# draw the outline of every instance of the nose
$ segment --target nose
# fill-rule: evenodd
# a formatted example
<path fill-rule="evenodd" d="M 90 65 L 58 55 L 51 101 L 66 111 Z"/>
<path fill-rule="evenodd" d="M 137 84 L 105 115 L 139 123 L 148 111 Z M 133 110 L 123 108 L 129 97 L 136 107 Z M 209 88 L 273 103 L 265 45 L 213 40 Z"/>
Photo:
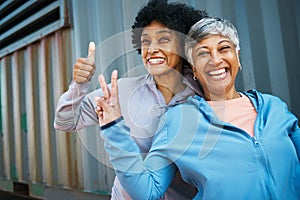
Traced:
<path fill-rule="evenodd" d="M 215 66 L 219 66 L 222 62 L 222 55 L 217 51 L 215 51 L 211 53 L 211 59 L 210 59 L 213 65 L 214 64 Z"/>
<path fill-rule="evenodd" d="M 153 54 L 153 53 L 157 53 L 159 50 L 159 48 L 157 44 L 153 42 L 153 44 L 152 42 L 148 48 L 148 53 Z"/>

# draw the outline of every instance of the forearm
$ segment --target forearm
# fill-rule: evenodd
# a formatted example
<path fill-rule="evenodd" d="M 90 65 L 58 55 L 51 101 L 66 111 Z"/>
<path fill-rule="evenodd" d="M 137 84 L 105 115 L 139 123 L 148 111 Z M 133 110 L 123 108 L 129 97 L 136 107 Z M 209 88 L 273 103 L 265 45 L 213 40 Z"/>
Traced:
<path fill-rule="evenodd" d="M 158 150 L 149 153 L 145 160 L 143 160 L 138 147 L 133 138 L 129 135 L 130 131 L 123 120 L 118 119 L 116 124 L 108 127 L 101 131 L 102 136 L 105 140 L 105 148 L 109 155 L 110 160 L 121 183 L 130 196 L 134 199 L 160 199 L 164 194 L 175 174 L 176 168 L 174 164 L 170 163 L 168 159 L 156 152 L 161 152 Z"/>
<path fill-rule="evenodd" d="M 68 131 L 73 131 L 89 126 L 94 125 L 98 123 L 97 116 L 95 113 L 94 108 L 93 99 L 91 99 L 93 95 L 89 94 L 87 96 L 89 85 L 91 83 L 77 84 L 73 81 L 69 87 L 68 91 L 65 92 L 60 98 L 57 104 L 56 112 L 55 113 L 54 126 L 57 130 Z"/>

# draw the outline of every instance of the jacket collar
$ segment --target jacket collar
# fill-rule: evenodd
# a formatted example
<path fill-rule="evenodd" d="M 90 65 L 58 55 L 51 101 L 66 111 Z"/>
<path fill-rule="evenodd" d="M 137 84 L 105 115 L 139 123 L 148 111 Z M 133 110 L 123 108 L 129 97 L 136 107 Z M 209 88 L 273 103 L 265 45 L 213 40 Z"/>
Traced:
<path fill-rule="evenodd" d="M 214 124 L 217 124 L 222 126 L 226 124 L 226 123 L 220 120 L 212 109 L 211 107 L 204 98 L 197 95 L 195 95 L 195 96 L 191 98 L 192 102 L 197 106 L 200 111 L 207 119 L 209 121 Z M 262 120 L 260 120 L 261 124 L 259 124 L 260 129 L 263 125 L 263 115 L 260 111 L 262 108 L 263 102 L 263 98 L 261 93 L 255 90 L 250 90 L 246 92 L 241 92 L 249 98 L 252 103 L 258 114 L 257 117 L 258 117 Z"/>
<path fill-rule="evenodd" d="M 189 87 L 188 84 L 189 83 L 187 79 L 185 78 L 183 78 L 183 82 L 186 86 L 185 89 L 177 93 L 170 102 L 169 105 L 176 105 L 183 102 L 190 96 L 194 96 L 195 94 L 194 90 Z M 159 92 L 156 86 L 156 82 L 155 84 L 154 78 L 151 74 L 147 74 L 145 77 L 145 83 L 148 88 L 155 93 Z"/>

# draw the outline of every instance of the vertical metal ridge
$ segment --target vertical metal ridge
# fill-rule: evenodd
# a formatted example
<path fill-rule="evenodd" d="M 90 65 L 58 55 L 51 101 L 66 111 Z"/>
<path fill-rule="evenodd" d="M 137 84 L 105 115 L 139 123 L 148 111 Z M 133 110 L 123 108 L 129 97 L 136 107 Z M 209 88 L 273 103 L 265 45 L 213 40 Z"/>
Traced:
<path fill-rule="evenodd" d="M 39 87 L 38 89 L 39 91 L 40 119 L 42 123 L 40 123 L 41 144 L 42 162 L 43 176 L 42 178 L 43 182 L 52 185 L 52 180 L 51 171 L 52 167 L 51 156 L 50 151 L 51 153 L 51 146 L 50 144 L 54 141 L 51 141 L 50 132 L 50 118 L 48 114 L 49 112 L 49 108 L 48 85 L 48 67 L 49 69 L 48 61 L 49 59 L 48 42 L 46 38 L 43 38 L 40 43 L 39 67 L 39 73 L 38 77 L 39 77 L 38 83 Z"/>
<path fill-rule="evenodd" d="M 11 96 L 6 94 L 10 94 L 9 90 L 11 89 L 11 85 L 9 79 L 11 75 L 10 68 L 9 64 L 8 63 L 9 57 L 4 57 L 6 58 L 1 59 L 1 93 L 1 99 L 2 120 L 3 140 L 2 138 L 3 154 L 3 174 L 5 179 L 10 179 L 11 177 L 11 145 L 10 147 L 11 141 L 10 134 L 8 133 L 12 133 L 12 126 L 11 122 L 12 117 L 11 112 L 9 112 L 10 108 Z"/>
<path fill-rule="evenodd" d="M 36 145 L 37 147 L 37 139 L 36 135 L 37 135 L 36 123 L 38 120 L 35 115 L 37 107 L 35 96 L 36 84 L 35 86 L 34 80 L 36 80 L 36 72 L 35 68 L 37 67 L 34 61 L 35 58 L 34 53 L 34 46 L 28 46 L 26 50 L 27 54 L 27 61 L 25 64 L 25 73 L 24 73 L 26 85 L 26 93 L 25 97 L 26 103 L 27 125 L 28 129 L 27 134 L 28 156 L 29 176 L 29 180 L 33 182 L 37 182 L 37 175 L 38 177 L 37 168 L 38 170 L 37 161 L 37 153 L 36 155 L 37 150 Z"/>
<path fill-rule="evenodd" d="M 22 168 L 22 142 L 21 137 L 22 139 L 21 120 L 21 107 L 20 103 L 21 99 L 20 92 L 21 94 L 20 87 L 20 61 L 19 63 L 20 56 L 19 52 L 14 52 L 11 58 L 12 60 L 12 78 L 12 94 L 13 100 L 12 98 L 13 105 L 12 110 L 13 108 L 13 119 L 14 123 L 13 130 L 13 141 L 14 159 L 13 161 L 14 165 L 13 178 L 22 180 L 23 179 Z"/>

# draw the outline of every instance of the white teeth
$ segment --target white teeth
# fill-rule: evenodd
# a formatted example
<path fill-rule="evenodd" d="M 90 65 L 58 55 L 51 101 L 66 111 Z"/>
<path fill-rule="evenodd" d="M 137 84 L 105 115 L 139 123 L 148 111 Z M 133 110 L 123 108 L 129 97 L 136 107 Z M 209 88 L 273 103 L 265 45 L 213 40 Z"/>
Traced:
<path fill-rule="evenodd" d="M 215 78 L 213 79 L 219 79 L 225 76 L 225 74 L 219 74 L 221 75 L 216 75 L 212 76 Z"/>
<path fill-rule="evenodd" d="M 148 59 L 149 63 L 154 64 L 156 64 L 164 62 L 164 59 L 162 58 L 156 58 L 154 59 L 150 59 L 149 60 Z"/>
<path fill-rule="evenodd" d="M 209 72 L 209 75 L 220 75 L 226 72 L 225 68 L 224 68 L 214 71 Z"/>

